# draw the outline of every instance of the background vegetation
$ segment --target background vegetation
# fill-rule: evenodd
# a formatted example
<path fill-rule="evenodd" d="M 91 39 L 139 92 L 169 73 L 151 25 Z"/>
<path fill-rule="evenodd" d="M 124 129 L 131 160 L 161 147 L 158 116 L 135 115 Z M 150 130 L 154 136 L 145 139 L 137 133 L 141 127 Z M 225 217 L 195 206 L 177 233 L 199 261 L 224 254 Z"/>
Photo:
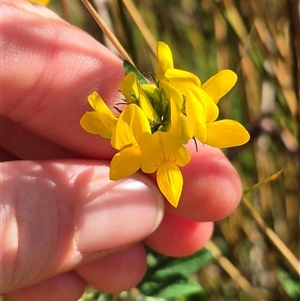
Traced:
<path fill-rule="evenodd" d="M 299 201 L 299 109 L 300 62 L 299 2 L 291 0 L 260 0 L 246 1 L 224 0 L 135 0 L 107 0 L 98 2 L 97 9 L 141 71 L 155 73 L 155 58 L 153 54 L 157 40 L 162 40 L 169 44 L 172 49 L 176 66 L 197 74 L 203 82 L 221 69 L 228 68 L 234 70 L 240 79 L 234 89 L 220 101 L 220 117 L 232 118 L 241 122 L 251 133 L 251 142 L 241 147 L 224 151 L 239 172 L 246 190 L 259 182 L 269 179 L 265 184 L 246 194 L 240 205 L 232 215 L 224 220 L 217 222 L 214 235 L 206 247 L 213 253 L 213 259 L 198 272 L 194 273 L 193 278 L 201 283 L 205 292 L 202 296 L 202 300 L 300 300 L 299 273 Z M 108 42 L 80 1 L 73 0 L 64 2 L 69 21 L 87 31 L 103 43 Z M 139 300 L 144 299 L 135 288 L 112 299 Z M 99 294 L 89 288 L 80 300 L 106 300 L 111 297 Z M 52 1 L 50 7 L 63 16 L 60 1 Z M 189 294 L 181 299 L 200 300 Z"/>

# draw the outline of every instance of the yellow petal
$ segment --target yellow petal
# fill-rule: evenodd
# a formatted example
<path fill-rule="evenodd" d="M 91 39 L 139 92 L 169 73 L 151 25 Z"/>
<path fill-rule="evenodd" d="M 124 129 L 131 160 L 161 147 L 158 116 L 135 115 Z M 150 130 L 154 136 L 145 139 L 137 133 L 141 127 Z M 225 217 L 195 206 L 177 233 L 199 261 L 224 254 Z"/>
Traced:
<path fill-rule="evenodd" d="M 129 176 L 135 173 L 136 172 L 140 169 L 140 150 L 139 148 L 135 146 L 131 146 L 131 147 L 126 148 L 115 155 L 111 161 L 110 166 L 110 174 L 109 176 L 111 180 L 118 180 Z"/>
<path fill-rule="evenodd" d="M 117 120 L 116 118 L 112 120 L 113 119 L 100 118 L 100 115 L 96 112 L 92 111 L 94 112 L 86 112 L 81 119 L 80 122 L 81 127 L 86 131 L 92 134 L 97 134 L 105 138 L 111 138 L 114 129 L 116 124 Z"/>
<path fill-rule="evenodd" d="M 136 103 L 139 96 L 138 86 L 136 76 L 134 72 L 130 72 L 125 76 L 120 85 L 120 89 L 126 100 L 129 104 L 132 103 Z"/>
<path fill-rule="evenodd" d="M 218 116 L 219 112 L 219 110 L 217 106 L 213 101 L 211 97 L 201 88 L 197 87 L 192 87 L 190 90 L 202 105 L 205 111 L 206 117 L 206 122 L 211 122 L 215 121 Z"/>
<path fill-rule="evenodd" d="M 250 136 L 246 129 L 239 123 L 233 120 L 224 120 L 226 119 L 207 124 L 207 137 L 205 143 L 214 147 L 223 148 L 232 147 L 242 145 L 246 143 L 250 138 Z"/>
<path fill-rule="evenodd" d="M 162 193 L 170 203 L 172 206 L 177 207 L 179 202 L 182 190 L 183 184 L 183 178 L 181 172 L 179 168 L 176 164 L 168 162 L 160 165 L 158 168 L 156 177 L 159 188 Z"/>
<path fill-rule="evenodd" d="M 178 138 L 183 144 L 187 144 L 188 140 L 192 138 L 194 134 L 193 128 L 186 118 L 181 112 L 177 104 L 172 97 L 170 99 L 171 115 L 171 119 L 170 126 L 167 132 Z"/>
<path fill-rule="evenodd" d="M 172 86 L 179 90 L 182 94 L 186 96 L 187 94 L 188 89 L 195 86 L 200 87 L 201 83 L 199 78 L 194 74 L 190 72 L 178 69 L 167 69 L 165 73 L 165 77 Z"/>
<path fill-rule="evenodd" d="M 173 59 L 171 51 L 168 45 L 162 42 L 158 42 L 157 45 L 157 51 L 158 65 L 157 80 L 159 80 L 163 78 L 165 73 L 167 69 L 171 68 L 172 70 L 173 66 Z"/>
<path fill-rule="evenodd" d="M 194 136 L 194 129 L 192 125 L 182 113 L 181 116 L 181 138 L 180 138 L 182 143 L 185 144 Z"/>
<path fill-rule="evenodd" d="M 181 112 L 178 106 L 173 97 L 170 98 L 171 117 L 170 120 L 171 118 L 170 128 L 169 126 L 168 132 L 179 139 L 181 138 L 182 127 L 181 118 Z"/>
<path fill-rule="evenodd" d="M 187 95 L 186 102 L 186 113 L 189 121 L 193 127 L 195 136 L 199 141 L 203 143 L 206 139 L 207 132 L 206 129 L 206 109 L 203 104 L 203 102 L 199 101 L 197 97 L 195 95 L 191 90 L 189 90 Z"/>
<path fill-rule="evenodd" d="M 137 142 L 139 143 L 141 136 L 144 132 L 151 132 L 151 130 L 149 122 L 144 112 L 139 106 L 132 104 L 126 107 L 120 116 L 119 119 L 123 122 L 128 124 L 130 129 L 134 135 L 136 139 Z"/>
<path fill-rule="evenodd" d="M 159 87 L 163 90 L 165 94 L 167 99 L 170 100 L 172 97 L 181 111 L 181 109 L 183 104 L 183 97 L 182 93 L 169 83 L 168 82 L 164 80 L 160 80 L 159 85 Z"/>
<path fill-rule="evenodd" d="M 120 120 L 118 120 L 115 129 L 111 138 L 111 146 L 118 150 L 121 150 L 129 146 L 137 145 L 136 139 L 135 138 L 128 124 L 123 122 Z"/>
<path fill-rule="evenodd" d="M 175 162 L 177 165 L 182 167 L 186 165 L 190 162 L 190 154 L 187 149 L 183 146 L 181 146 L 176 155 L 176 160 Z"/>
<path fill-rule="evenodd" d="M 217 104 L 221 97 L 222 97 L 232 89 L 232 88 L 235 84 L 237 80 L 237 76 L 233 71 L 226 69 L 224 69 L 219 72 L 206 81 L 201 87 L 204 90 L 208 93 L 214 102 Z"/>
<path fill-rule="evenodd" d="M 153 134 L 149 135 L 144 135 L 142 140 L 141 147 L 141 168 L 143 172 L 147 173 L 151 173 L 155 172 L 159 165 L 165 162 L 171 162 L 183 167 L 185 165 L 190 161 L 190 155 L 188 151 L 183 147 L 180 140 L 169 133 L 165 132 L 158 131 Z"/>
<path fill-rule="evenodd" d="M 176 154 L 181 146 L 181 141 L 169 133 L 165 132 L 158 131 L 151 135 L 149 135 L 143 139 L 143 143 L 141 145 L 141 167 L 143 172 L 148 173 L 152 173 L 156 170 L 158 166 L 165 162 L 176 162 Z"/>
<path fill-rule="evenodd" d="M 96 107 L 100 108 L 99 113 L 106 110 L 111 112 L 109 108 L 107 106 L 104 101 L 101 97 L 97 92 L 92 92 L 87 98 L 90 105 L 94 110 L 95 111 L 97 111 Z M 101 107 L 101 106 L 103 106 L 102 110 Z"/>
<path fill-rule="evenodd" d="M 99 95 L 97 92 L 92 92 L 88 97 L 88 101 L 92 108 L 99 114 L 101 118 L 104 116 L 106 116 L 103 118 L 109 119 L 112 121 L 116 121 L 117 119 L 110 109 L 109 108 L 104 101 Z"/>
<path fill-rule="evenodd" d="M 147 118 L 141 108 L 134 104 L 131 104 L 126 107 L 120 115 L 117 122 L 116 127 L 111 139 L 111 143 L 113 147 L 120 150 L 127 146 L 132 145 L 139 145 L 142 133 L 147 132 L 151 132 L 149 122 Z"/>
<path fill-rule="evenodd" d="M 151 103 L 146 95 L 140 85 L 138 85 L 139 95 L 139 105 L 140 107 L 143 111 L 150 122 L 152 122 L 157 118 L 158 118 L 156 113 Z"/>
<path fill-rule="evenodd" d="M 153 156 L 153 151 L 154 151 L 156 147 L 153 143 L 153 138 L 153 134 L 147 132 L 142 135 L 141 143 L 140 141 L 141 157 L 141 168 L 144 173 L 150 173 L 148 174 L 155 172 L 157 168 L 157 165 L 155 161 L 154 163 Z M 158 164 L 161 163 L 159 159 Z"/>

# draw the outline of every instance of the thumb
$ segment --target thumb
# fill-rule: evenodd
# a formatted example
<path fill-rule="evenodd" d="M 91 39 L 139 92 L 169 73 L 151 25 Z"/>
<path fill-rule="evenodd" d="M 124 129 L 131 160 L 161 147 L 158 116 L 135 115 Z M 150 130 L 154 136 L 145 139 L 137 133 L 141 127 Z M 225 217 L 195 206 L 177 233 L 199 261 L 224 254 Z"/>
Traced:
<path fill-rule="evenodd" d="M 138 174 L 130 178 L 114 182 L 108 180 L 109 167 L 105 162 L 77 161 L 43 161 L 39 162 L 25 161 L 3 162 L 1 170 L 1 218 L 2 222 L 1 233 L 2 240 L 1 257 L 2 274 L 6 276 L 2 280 L 2 293 L 8 292 L 21 287 L 32 285 L 55 275 L 69 270 L 102 256 L 110 252 L 114 252 L 114 248 L 120 248 L 141 240 L 150 234 L 158 225 L 161 220 L 163 212 L 163 200 L 157 189 L 146 177 Z"/>

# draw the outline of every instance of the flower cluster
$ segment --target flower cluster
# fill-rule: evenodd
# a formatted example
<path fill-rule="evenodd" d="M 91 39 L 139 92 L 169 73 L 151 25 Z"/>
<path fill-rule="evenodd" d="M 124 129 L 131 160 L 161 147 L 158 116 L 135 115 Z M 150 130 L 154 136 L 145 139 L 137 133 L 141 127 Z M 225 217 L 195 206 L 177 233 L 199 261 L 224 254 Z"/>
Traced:
<path fill-rule="evenodd" d="M 217 105 L 219 99 L 227 93 L 234 85 L 237 79 L 236 74 L 229 70 L 222 70 L 203 84 L 197 76 L 192 73 L 174 68 L 172 54 L 170 48 L 164 42 L 157 42 L 158 71 L 155 84 L 150 83 L 129 63 L 125 61 L 124 66 L 126 75 L 120 85 L 120 89 L 125 99 L 125 105 L 123 110 L 117 110 L 121 113 L 116 115 L 109 109 L 101 97 L 95 92 L 88 96 L 88 101 L 94 111 L 86 112 L 80 121 L 81 126 L 89 133 L 100 135 L 105 138 L 110 139 L 112 147 L 118 151 L 113 158 L 110 165 L 110 180 L 118 180 L 141 170 L 145 173 L 156 173 L 157 184 L 165 197 L 174 207 L 178 207 L 183 185 L 183 177 L 179 167 L 187 165 L 190 160 L 190 155 L 184 145 L 191 139 L 198 139 L 201 143 L 221 148 L 236 146 L 246 143 L 249 139 L 249 134 L 241 124 L 233 120 L 222 120 L 216 121 L 219 113 Z"/>

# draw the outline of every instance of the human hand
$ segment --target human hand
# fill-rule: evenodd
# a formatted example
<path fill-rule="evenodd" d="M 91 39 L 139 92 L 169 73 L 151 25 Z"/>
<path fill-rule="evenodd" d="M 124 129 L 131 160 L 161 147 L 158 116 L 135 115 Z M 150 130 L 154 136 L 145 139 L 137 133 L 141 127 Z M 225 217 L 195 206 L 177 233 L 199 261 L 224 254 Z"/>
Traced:
<path fill-rule="evenodd" d="M 213 221 L 224 218 L 234 210 L 241 196 L 241 184 L 237 174 L 229 162 L 219 150 L 205 146 L 196 151 L 194 145 L 190 145 L 192 162 L 182 169 L 185 182 L 179 207 L 175 209 L 165 202 L 151 179 L 142 173 L 118 182 L 109 182 L 108 177 L 109 161 L 115 153 L 106 139 L 86 133 L 79 125 L 79 120 L 85 111 L 90 110 L 86 98 L 92 91 L 98 91 L 109 105 L 119 101 L 116 97 L 123 74 L 122 63 L 102 46 L 82 31 L 67 24 L 46 8 L 34 5 L 22 0 L 1 0 L 2 20 L 1 40 L 2 44 L 1 69 L 2 90 L 1 133 L 2 157 L 6 162 L 2 163 L 1 171 L 2 265 L 1 293 L 14 300 L 77 300 L 83 292 L 85 283 L 89 283 L 104 292 L 118 292 L 132 287 L 142 278 L 146 268 L 145 244 L 166 255 L 177 256 L 189 255 L 201 248 L 210 237 L 213 229 Z"/>

